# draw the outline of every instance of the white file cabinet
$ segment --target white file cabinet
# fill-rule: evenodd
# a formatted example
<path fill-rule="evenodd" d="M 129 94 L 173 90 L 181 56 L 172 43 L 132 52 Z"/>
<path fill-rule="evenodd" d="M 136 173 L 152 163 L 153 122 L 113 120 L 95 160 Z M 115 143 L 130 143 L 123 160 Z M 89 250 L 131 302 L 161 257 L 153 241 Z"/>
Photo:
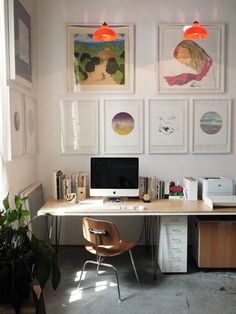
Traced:
<path fill-rule="evenodd" d="M 187 272 L 187 216 L 169 216 L 160 216 L 160 229 L 158 257 L 158 262 L 161 272 L 176 273 L 182 273 Z"/>

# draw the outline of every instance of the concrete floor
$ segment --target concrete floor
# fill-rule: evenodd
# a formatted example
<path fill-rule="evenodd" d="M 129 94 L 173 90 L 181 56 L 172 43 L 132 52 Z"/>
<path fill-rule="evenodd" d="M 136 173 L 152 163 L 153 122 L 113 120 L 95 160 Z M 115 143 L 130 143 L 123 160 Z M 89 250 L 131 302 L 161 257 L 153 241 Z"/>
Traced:
<path fill-rule="evenodd" d="M 118 257 L 106 260 L 114 264 L 118 268 L 120 283 L 122 302 L 118 302 L 117 289 L 114 275 L 112 275 L 110 270 L 104 275 L 96 276 L 95 271 L 95 266 L 89 266 L 84 280 L 82 281 L 80 289 L 77 288 L 78 282 L 78 276 L 85 259 L 93 257 L 85 252 L 84 247 L 72 246 L 67 246 L 59 248 L 59 259 L 61 271 L 61 282 L 59 288 L 54 292 L 49 283 L 45 290 L 45 298 L 47 314 L 57 314 L 61 313 L 74 314 L 89 314 L 93 313 L 112 314 L 120 313 L 135 314 L 186 314 L 236 314 L 236 275 L 235 270 L 212 270 L 203 272 L 197 268 L 190 257 L 187 274 L 161 274 L 159 270 L 157 273 L 157 280 L 153 280 L 151 259 L 150 254 L 147 254 L 144 247 L 138 247 L 133 250 L 133 255 L 141 283 L 140 285 L 137 284 L 129 257 L 128 253 Z"/>

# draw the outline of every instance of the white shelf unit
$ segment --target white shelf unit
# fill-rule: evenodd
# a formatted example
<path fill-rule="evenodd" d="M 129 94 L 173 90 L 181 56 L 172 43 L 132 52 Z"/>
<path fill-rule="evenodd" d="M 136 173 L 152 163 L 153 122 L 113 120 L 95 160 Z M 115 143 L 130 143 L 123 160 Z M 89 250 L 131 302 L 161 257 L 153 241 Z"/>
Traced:
<path fill-rule="evenodd" d="M 158 257 L 158 262 L 161 272 L 165 273 L 182 273 L 187 272 L 187 220 L 187 216 L 176 216 L 160 216 L 160 231 Z"/>

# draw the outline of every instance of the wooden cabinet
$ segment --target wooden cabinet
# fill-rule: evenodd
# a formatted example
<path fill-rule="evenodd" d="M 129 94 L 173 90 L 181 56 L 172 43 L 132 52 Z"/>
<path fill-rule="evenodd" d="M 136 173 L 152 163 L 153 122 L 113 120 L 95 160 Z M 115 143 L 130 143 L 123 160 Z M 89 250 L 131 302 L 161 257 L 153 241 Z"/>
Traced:
<path fill-rule="evenodd" d="M 196 261 L 199 267 L 212 268 L 236 268 L 236 219 L 229 217 L 225 217 L 212 218 L 208 217 L 206 218 L 196 218 L 194 225 L 194 237 L 193 254 Z"/>
<path fill-rule="evenodd" d="M 169 273 L 173 272 L 175 273 L 182 272 L 180 273 L 187 272 L 187 216 L 174 216 L 164 216 L 160 217 L 160 236 L 159 241 L 158 262 L 161 272 L 167 272 Z"/>

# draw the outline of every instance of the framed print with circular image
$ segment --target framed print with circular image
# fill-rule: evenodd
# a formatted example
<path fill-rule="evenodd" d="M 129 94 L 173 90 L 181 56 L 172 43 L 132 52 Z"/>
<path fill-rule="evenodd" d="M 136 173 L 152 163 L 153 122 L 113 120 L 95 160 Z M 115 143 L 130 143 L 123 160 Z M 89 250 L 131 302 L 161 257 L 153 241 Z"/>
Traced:
<path fill-rule="evenodd" d="M 231 99 L 194 99 L 193 102 L 192 115 L 193 113 L 193 119 L 192 152 L 195 153 L 205 153 L 209 154 L 218 153 L 230 153 L 231 149 Z"/>

